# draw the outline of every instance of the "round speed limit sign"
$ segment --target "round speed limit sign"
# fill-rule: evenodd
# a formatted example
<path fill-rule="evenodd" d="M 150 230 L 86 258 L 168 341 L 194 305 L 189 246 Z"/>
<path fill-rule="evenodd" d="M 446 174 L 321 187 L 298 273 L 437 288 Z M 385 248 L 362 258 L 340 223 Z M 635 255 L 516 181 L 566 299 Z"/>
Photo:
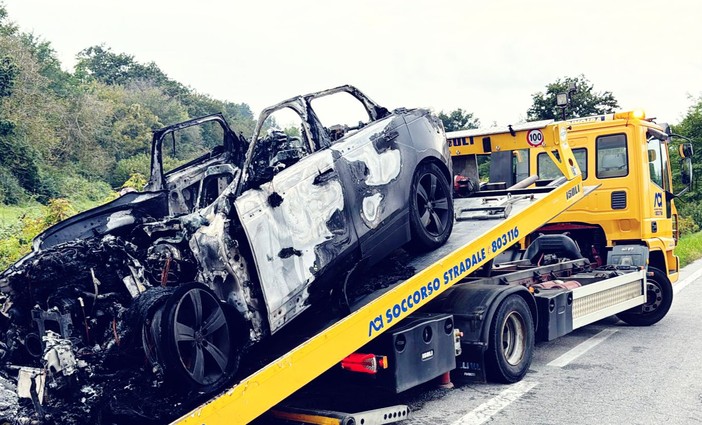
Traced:
<path fill-rule="evenodd" d="M 544 137 L 542 132 L 538 129 L 533 129 L 535 130 L 530 130 L 527 134 L 527 141 L 530 146 L 535 147 L 542 145 L 544 141 Z"/>

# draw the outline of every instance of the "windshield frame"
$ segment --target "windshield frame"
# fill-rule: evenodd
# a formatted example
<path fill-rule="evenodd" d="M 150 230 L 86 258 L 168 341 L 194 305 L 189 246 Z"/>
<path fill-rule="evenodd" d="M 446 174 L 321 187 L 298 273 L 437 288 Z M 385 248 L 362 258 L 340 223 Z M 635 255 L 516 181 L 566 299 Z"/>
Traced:
<path fill-rule="evenodd" d="M 243 155 L 249 145 L 245 138 L 232 130 L 224 117 L 221 113 L 217 113 L 200 117 L 158 129 L 153 132 L 151 151 L 150 177 L 144 191 L 154 191 L 165 190 L 166 175 L 186 168 L 198 162 L 207 157 L 211 157 L 222 154 L 228 154 L 232 156 L 232 162 L 236 164 L 243 162 Z M 168 136 L 173 134 L 177 131 L 192 127 L 199 126 L 205 123 L 215 121 L 221 126 L 223 133 L 223 142 L 221 150 L 218 145 L 210 151 L 181 165 L 165 173 L 163 170 L 163 150 L 164 141 Z"/>

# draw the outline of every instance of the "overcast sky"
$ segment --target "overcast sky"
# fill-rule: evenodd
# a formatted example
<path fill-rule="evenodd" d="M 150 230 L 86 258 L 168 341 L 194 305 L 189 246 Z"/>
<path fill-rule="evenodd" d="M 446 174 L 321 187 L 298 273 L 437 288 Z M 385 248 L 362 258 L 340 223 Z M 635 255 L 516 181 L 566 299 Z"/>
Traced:
<path fill-rule="evenodd" d="M 264 107 L 291 96 L 347 83 L 357 86 L 377 102 L 389 108 L 423 106 L 446 111 L 460 107 L 475 114 L 484 125 L 513 123 L 524 119 L 533 94 L 558 78 L 583 74 L 594 84 L 596 91 L 612 91 L 623 109 L 644 108 L 648 115 L 673 123 L 678 122 L 695 98 L 702 96 L 702 1 L 616 1 L 495 0 L 471 1 L 284 1 L 76 0 L 66 1 L 4 0 L 12 21 L 51 42 L 65 68 L 72 69 L 79 50 L 103 43 L 119 53 L 129 53 L 141 62 L 154 61 L 169 77 L 219 99 L 248 103 L 256 114 Z"/>

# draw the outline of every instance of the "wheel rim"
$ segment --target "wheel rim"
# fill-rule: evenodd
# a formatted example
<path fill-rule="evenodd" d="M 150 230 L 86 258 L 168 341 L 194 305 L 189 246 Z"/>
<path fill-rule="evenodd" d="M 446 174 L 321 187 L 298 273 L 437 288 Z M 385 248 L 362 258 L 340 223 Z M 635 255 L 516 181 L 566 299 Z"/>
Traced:
<path fill-rule="evenodd" d="M 526 328 L 523 317 L 518 312 L 511 312 L 505 319 L 502 329 L 502 352 L 505 359 L 510 365 L 515 366 L 520 363 L 524 356 L 526 346 L 525 342 Z"/>
<path fill-rule="evenodd" d="M 230 337 L 229 328 L 225 314 L 217 299 L 207 291 L 199 288 L 195 288 L 188 291 L 180 298 L 175 306 L 172 334 L 174 339 L 180 363 L 186 373 L 192 380 L 201 385 L 207 385 L 216 381 L 225 374 L 230 363 Z"/>
<path fill-rule="evenodd" d="M 437 236 L 443 233 L 448 226 L 449 214 L 449 203 L 448 194 L 436 175 L 431 173 L 427 173 L 420 178 L 417 187 L 417 193 L 416 197 L 417 207 L 421 224 L 426 231 L 433 236 Z"/>
<path fill-rule="evenodd" d="M 659 308 L 663 300 L 663 295 L 661 287 L 654 281 L 648 280 L 646 285 L 647 293 L 646 303 L 642 307 L 643 313 L 651 313 Z"/>

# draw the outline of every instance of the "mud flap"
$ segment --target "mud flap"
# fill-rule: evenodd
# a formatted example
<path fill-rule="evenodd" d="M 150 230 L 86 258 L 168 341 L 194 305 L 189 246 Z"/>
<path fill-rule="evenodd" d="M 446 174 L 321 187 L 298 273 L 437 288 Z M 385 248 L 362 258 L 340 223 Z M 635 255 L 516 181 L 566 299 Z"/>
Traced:
<path fill-rule="evenodd" d="M 471 344 L 461 343 L 462 350 L 462 354 L 456 358 L 456 368 L 452 373 L 452 381 L 459 383 L 482 383 L 487 382 L 485 370 L 484 354 L 487 347 L 481 343 L 469 343 Z"/>

